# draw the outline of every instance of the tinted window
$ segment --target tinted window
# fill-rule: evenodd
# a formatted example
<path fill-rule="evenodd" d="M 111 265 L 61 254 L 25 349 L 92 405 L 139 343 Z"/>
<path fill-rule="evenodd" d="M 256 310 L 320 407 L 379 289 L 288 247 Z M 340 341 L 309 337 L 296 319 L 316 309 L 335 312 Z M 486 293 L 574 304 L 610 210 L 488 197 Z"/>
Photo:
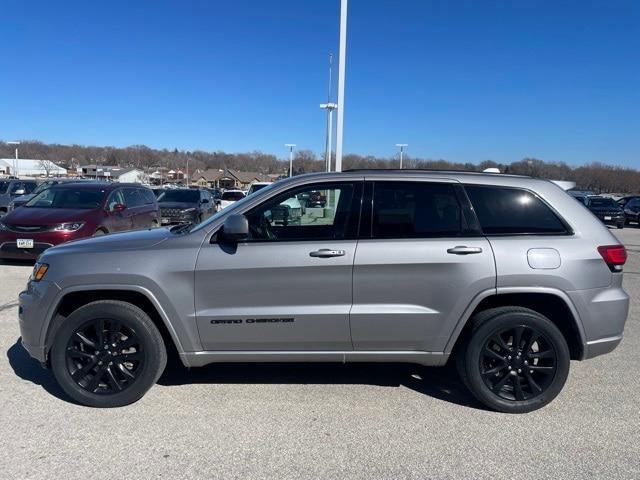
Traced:
<path fill-rule="evenodd" d="M 221 200 L 230 201 L 236 201 L 240 200 L 245 197 L 244 192 L 230 191 L 229 191 L 222 193 Z"/>
<path fill-rule="evenodd" d="M 359 209 L 352 208 L 356 187 L 353 183 L 327 185 L 319 189 L 318 185 L 295 189 L 271 199 L 246 214 L 249 221 L 250 239 L 258 241 L 326 240 L 354 238 L 359 214 Z M 298 194 L 312 190 L 321 190 L 327 201 L 322 206 L 303 208 L 298 198 Z"/>
<path fill-rule="evenodd" d="M 157 199 L 159 203 L 168 202 L 198 203 L 200 198 L 200 194 L 198 190 L 182 189 L 177 189 L 173 190 L 165 190 Z"/>
<path fill-rule="evenodd" d="M 640 207 L 640 199 L 634 199 L 627 203 L 626 208 L 636 208 Z"/>
<path fill-rule="evenodd" d="M 147 203 L 145 199 L 141 190 L 136 188 L 126 188 L 124 193 L 125 195 L 125 204 L 129 207 L 136 207 L 145 205 Z"/>
<path fill-rule="evenodd" d="M 452 236 L 458 235 L 461 230 L 461 210 L 453 186 L 448 184 L 438 184 L 423 182 L 376 182 L 374 186 L 372 230 L 373 238 L 410 238 Z"/>
<path fill-rule="evenodd" d="M 6 193 L 10 182 L 4 181 L 0 181 L 0 194 L 4 194 Z"/>
<path fill-rule="evenodd" d="M 593 197 L 589 199 L 589 206 L 597 208 L 607 207 L 605 208 L 617 208 L 618 206 L 614 200 L 610 198 Z"/>
<path fill-rule="evenodd" d="M 24 187 L 27 194 L 29 194 L 33 192 L 37 187 L 37 183 L 33 182 L 28 182 L 24 184 Z"/>
<path fill-rule="evenodd" d="M 549 207 L 536 196 L 525 190 L 513 188 L 474 186 L 465 186 L 465 188 L 481 224 L 482 229 L 485 234 L 561 234 L 568 232 L 565 226 Z"/>
<path fill-rule="evenodd" d="M 89 209 L 97 208 L 101 205 L 106 192 L 100 189 L 58 188 L 51 188 L 42 192 L 27 202 L 26 207 L 47 208 Z"/>
<path fill-rule="evenodd" d="M 156 200 L 154 193 L 154 192 L 149 189 L 144 188 L 146 189 L 140 189 L 141 192 L 146 204 L 153 204 Z"/>

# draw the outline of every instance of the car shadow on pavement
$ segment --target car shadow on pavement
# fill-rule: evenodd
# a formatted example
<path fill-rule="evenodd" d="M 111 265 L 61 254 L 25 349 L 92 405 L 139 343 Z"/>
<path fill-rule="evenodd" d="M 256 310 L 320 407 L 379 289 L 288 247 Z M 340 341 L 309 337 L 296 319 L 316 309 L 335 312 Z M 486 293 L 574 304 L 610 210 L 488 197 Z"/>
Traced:
<path fill-rule="evenodd" d="M 16 375 L 22 379 L 33 383 L 40 386 L 50 394 L 62 400 L 69 402 L 74 403 L 65 393 L 58 384 L 51 370 L 43 368 L 37 361 L 30 357 L 26 350 L 22 347 L 20 338 L 10 347 L 7 352 L 7 357 L 10 365 Z"/>
<path fill-rule="evenodd" d="M 440 400 L 475 409 L 486 410 L 471 394 L 461 382 L 454 367 L 450 365 L 443 367 L 425 367 L 411 364 L 361 363 L 342 364 L 334 363 L 221 363 L 197 368 L 187 369 L 176 359 L 171 359 L 157 384 L 168 386 L 195 384 L 321 384 L 370 385 L 389 387 L 405 387 L 417 392 Z"/>

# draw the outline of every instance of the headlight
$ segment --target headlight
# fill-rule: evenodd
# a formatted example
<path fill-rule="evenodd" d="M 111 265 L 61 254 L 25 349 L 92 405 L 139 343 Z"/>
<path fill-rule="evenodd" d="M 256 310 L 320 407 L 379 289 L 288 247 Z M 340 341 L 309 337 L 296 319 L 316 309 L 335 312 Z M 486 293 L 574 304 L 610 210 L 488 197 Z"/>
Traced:
<path fill-rule="evenodd" d="M 78 230 L 83 227 L 84 223 L 85 222 L 70 222 L 72 223 L 67 223 L 56 225 L 53 229 L 53 231 L 62 231 L 73 232 Z"/>
<path fill-rule="evenodd" d="M 49 267 L 48 264 L 36 262 L 31 276 L 31 280 L 35 282 L 38 282 L 43 279 Z"/>

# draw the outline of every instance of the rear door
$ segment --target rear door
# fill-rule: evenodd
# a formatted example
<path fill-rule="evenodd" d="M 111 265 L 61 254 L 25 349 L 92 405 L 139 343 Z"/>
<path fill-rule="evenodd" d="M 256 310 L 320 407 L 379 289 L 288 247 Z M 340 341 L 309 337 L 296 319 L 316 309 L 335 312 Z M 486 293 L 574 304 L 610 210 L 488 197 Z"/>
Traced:
<path fill-rule="evenodd" d="M 410 181 L 396 180 L 367 182 L 364 204 L 368 211 L 363 214 L 360 237 L 354 263 L 353 302 L 350 320 L 354 350 L 381 350 L 442 352 L 452 332 L 476 294 L 495 288 L 495 269 L 492 251 L 488 241 L 480 234 L 463 190 L 457 183 L 417 179 Z"/>

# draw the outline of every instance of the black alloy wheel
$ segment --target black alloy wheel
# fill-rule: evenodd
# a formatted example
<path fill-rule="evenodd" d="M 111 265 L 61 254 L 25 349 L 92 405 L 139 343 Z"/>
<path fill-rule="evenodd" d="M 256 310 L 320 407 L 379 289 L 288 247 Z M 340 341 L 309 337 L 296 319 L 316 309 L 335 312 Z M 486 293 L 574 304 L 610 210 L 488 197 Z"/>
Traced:
<path fill-rule="evenodd" d="M 486 386 L 495 394 L 507 400 L 523 401 L 531 399 L 543 393 L 551 384 L 557 369 L 557 354 L 553 346 L 538 329 L 523 325 L 519 325 L 514 327 L 497 331 L 486 340 L 480 361 L 480 373 Z"/>
<path fill-rule="evenodd" d="M 560 393 L 568 376 L 570 364 L 570 354 L 566 339 L 556 325 L 540 313 L 527 308 L 516 306 L 506 306 L 485 310 L 475 315 L 471 320 L 470 329 L 461 340 L 454 355 L 459 373 L 464 384 L 479 401 L 493 410 L 509 413 L 526 413 L 540 408 L 548 404 Z"/>
<path fill-rule="evenodd" d="M 107 318 L 98 318 L 85 323 L 75 331 L 69 340 L 66 351 L 66 363 L 68 371 L 72 378 L 80 387 L 89 392 L 97 394 L 110 394 L 123 391 L 132 385 L 144 366 L 146 354 L 134 329 L 124 325 L 118 320 Z"/>
<path fill-rule="evenodd" d="M 117 300 L 98 300 L 80 307 L 66 317 L 58 317 L 59 326 L 56 330 L 49 356 L 52 370 L 57 381 L 71 399 L 81 404 L 94 407 L 116 407 L 130 404 L 141 398 L 156 382 L 166 366 L 167 354 L 163 338 L 158 328 L 145 311 L 130 303 Z"/>

